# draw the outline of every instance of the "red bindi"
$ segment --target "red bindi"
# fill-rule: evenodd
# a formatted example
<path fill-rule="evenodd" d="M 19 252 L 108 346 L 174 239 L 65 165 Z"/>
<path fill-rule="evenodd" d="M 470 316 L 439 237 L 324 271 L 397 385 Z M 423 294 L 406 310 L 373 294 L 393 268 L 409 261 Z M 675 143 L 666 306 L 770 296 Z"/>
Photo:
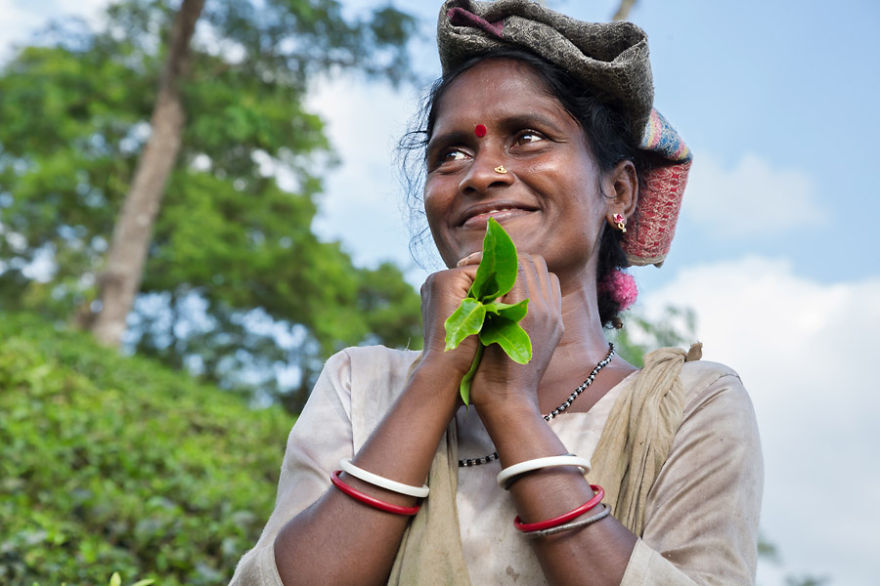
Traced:
<path fill-rule="evenodd" d="M 479 125 L 476 125 L 474 131 L 476 136 L 480 138 L 484 137 L 487 133 L 487 129 L 485 125 L 481 124 L 477 124 Z"/>

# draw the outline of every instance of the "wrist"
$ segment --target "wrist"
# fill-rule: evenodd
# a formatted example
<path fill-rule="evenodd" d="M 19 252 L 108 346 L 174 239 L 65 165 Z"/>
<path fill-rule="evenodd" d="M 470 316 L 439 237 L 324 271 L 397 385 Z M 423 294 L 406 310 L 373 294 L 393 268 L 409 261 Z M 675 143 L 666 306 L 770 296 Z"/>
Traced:
<path fill-rule="evenodd" d="M 423 353 L 418 362 L 412 370 L 407 386 L 410 394 L 422 395 L 420 401 L 433 402 L 440 401 L 445 406 L 449 406 L 454 409 L 458 407 L 458 389 L 461 378 L 453 375 L 453 366 L 441 356 L 437 356 L 430 353 Z"/>
<path fill-rule="evenodd" d="M 503 467 L 530 459 L 566 454 L 567 450 L 545 420 L 536 406 L 523 404 L 514 406 L 509 404 L 503 409 L 478 409 L 478 413 L 499 454 Z"/>
<path fill-rule="evenodd" d="M 525 422 L 534 421 L 540 421 L 545 423 L 537 402 L 533 400 L 528 391 L 513 392 L 486 397 L 486 393 L 477 396 L 473 401 L 473 405 L 488 431 L 494 428 L 503 429 L 514 429 Z"/>
<path fill-rule="evenodd" d="M 456 378 L 456 385 L 468 371 L 476 351 L 476 345 L 469 340 L 464 340 L 456 349 L 446 350 L 444 346 L 436 347 L 426 346 L 423 351 L 419 367 L 425 366 L 440 374 L 444 380 Z"/>

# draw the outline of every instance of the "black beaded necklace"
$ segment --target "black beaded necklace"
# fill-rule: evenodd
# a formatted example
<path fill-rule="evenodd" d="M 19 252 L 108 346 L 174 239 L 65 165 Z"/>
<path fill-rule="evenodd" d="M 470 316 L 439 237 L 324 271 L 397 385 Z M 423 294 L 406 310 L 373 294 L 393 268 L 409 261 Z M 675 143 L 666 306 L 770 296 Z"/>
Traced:
<path fill-rule="evenodd" d="M 542 416 L 546 421 L 550 421 L 563 412 L 567 410 L 577 397 L 587 389 L 592 383 L 597 375 L 606 365 L 610 363 L 615 353 L 613 344 L 609 342 L 609 349 L 606 355 L 593 369 L 585 380 L 569 395 L 565 401 L 549 413 Z M 491 454 L 479 458 L 467 459 L 461 459 L 457 462 L 459 467 L 470 467 L 485 464 L 498 459 L 497 451 Z"/>

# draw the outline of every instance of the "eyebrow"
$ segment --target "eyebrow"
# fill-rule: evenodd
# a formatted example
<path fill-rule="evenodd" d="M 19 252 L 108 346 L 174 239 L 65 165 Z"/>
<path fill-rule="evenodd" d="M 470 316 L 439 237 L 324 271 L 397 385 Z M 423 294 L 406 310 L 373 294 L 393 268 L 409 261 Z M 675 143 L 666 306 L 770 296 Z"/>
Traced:
<path fill-rule="evenodd" d="M 521 114 L 503 118 L 500 125 L 507 130 L 518 128 L 540 126 L 547 128 L 560 135 L 564 130 L 552 118 L 540 113 Z M 569 116 L 567 112 L 563 109 L 564 113 Z"/>
<path fill-rule="evenodd" d="M 525 114 L 519 114 L 503 117 L 500 122 L 500 126 L 506 131 L 521 128 L 540 126 L 544 127 L 558 134 L 562 134 L 563 130 L 551 116 L 536 112 Z M 426 151 L 428 152 L 440 145 L 467 143 L 473 139 L 473 132 L 457 129 L 432 136 L 427 145 Z M 566 110 L 561 110 L 568 118 L 572 117 Z"/>

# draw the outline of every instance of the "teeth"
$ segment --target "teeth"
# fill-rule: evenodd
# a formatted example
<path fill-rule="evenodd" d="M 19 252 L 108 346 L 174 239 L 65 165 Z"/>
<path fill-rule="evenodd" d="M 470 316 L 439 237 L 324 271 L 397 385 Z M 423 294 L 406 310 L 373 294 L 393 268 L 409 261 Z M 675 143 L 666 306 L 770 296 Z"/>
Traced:
<path fill-rule="evenodd" d="M 515 211 L 521 208 L 513 207 L 507 208 L 495 208 L 481 212 L 473 214 L 471 218 L 482 216 L 484 217 L 509 211 Z"/>

